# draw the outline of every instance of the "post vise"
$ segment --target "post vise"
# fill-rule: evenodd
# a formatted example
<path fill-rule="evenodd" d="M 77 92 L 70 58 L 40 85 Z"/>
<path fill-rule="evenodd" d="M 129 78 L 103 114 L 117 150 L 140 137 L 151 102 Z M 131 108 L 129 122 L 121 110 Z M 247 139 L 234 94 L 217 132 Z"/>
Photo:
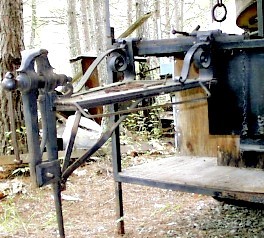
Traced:
<path fill-rule="evenodd" d="M 42 50 L 28 51 L 22 52 L 22 61 L 21 66 L 18 70 L 19 74 L 17 78 L 11 73 L 7 73 L 2 83 L 3 88 L 10 91 L 12 90 L 19 89 L 22 93 L 23 107 L 25 119 L 27 138 L 28 147 L 30 158 L 30 170 L 32 182 L 35 186 L 40 187 L 49 184 L 53 185 L 55 204 L 61 238 L 64 237 L 64 232 L 62 216 L 61 201 L 61 186 L 60 182 L 61 178 L 61 170 L 60 163 L 58 156 L 56 125 L 56 111 L 54 105 L 54 100 L 56 96 L 55 88 L 62 85 L 67 92 L 66 95 L 71 94 L 72 90 L 71 79 L 65 75 L 61 74 L 55 74 L 50 64 L 47 56 L 48 51 L 43 49 Z M 40 138 L 38 107 L 41 115 L 42 127 L 42 140 Z M 43 162 L 43 153 L 46 149 L 48 160 Z M 37 67 L 37 71 L 35 71 L 35 64 Z"/>

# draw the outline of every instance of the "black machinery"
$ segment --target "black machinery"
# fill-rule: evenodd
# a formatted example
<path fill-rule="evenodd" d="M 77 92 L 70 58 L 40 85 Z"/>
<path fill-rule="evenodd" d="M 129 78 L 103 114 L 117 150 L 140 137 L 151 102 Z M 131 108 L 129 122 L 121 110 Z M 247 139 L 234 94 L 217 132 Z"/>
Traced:
<path fill-rule="evenodd" d="M 119 135 L 118 126 L 131 111 L 141 110 L 138 106 L 142 99 L 189 89 L 199 87 L 203 89 L 206 96 L 195 100 L 208 100 L 210 133 L 218 135 L 240 135 L 242 147 L 258 153 L 263 153 L 264 125 L 264 49 L 263 28 L 262 1 L 258 1 L 258 34 L 230 35 L 223 33 L 219 30 L 207 31 L 195 31 L 173 39 L 155 40 L 127 39 L 120 39 L 115 41 L 112 48 L 95 60 L 83 77 L 74 93 L 69 78 L 64 75 L 58 75 L 54 73 L 49 63 L 46 50 L 31 51 L 23 55 L 21 67 L 17 78 L 8 72 L 2 84 L 5 89 L 10 90 L 18 89 L 22 92 L 30 158 L 30 166 L 32 179 L 38 187 L 53 184 L 55 201 L 60 233 L 61 238 L 65 236 L 62 217 L 61 192 L 70 174 L 81 165 L 112 136 L 112 154 L 114 177 L 116 184 L 117 214 L 119 218 L 123 216 L 122 193 L 122 182 L 131 183 L 204 194 L 212 196 L 242 200 L 259 203 L 264 203 L 264 172 L 260 170 L 252 170 L 223 166 L 217 166 L 214 160 L 207 158 L 203 158 L 203 163 L 196 163 L 200 159 L 186 158 L 173 158 L 163 159 L 150 165 L 143 165 L 122 171 Z M 112 105 L 111 120 L 112 124 L 102 135 L 94 146 L 72 164 L 70 162 L 75 137 L 81 115 L 89 117 L 84 109 L 103 105 Z M 136 56 L 154 56 L 158 57 L 171 56 L 184 59 L 180 77 L 155 81 L 135 81 L 135 60 Z M 61 111 L 75 110 L 77 115 L 72 131 L 72 135 L 65 152 L 65 156 L 62 167 L 58 158 L 58 148 L 56 142 L 56 110 Z M 117 73 L 123 74 L 124 80 L 101 87 L 90 89 L 84 92 L 78 92 L 96 67 L 105 56 L 108 60 L 109 78 L 116 77 Z M 199 69 L 199 78 L 188 78 L 189 70 L 192 63 Z M 130 109 L 122 111 L 117 111 L 116 104 L 132 100 Z M 38 106 L 41 113 L 43 134 L 41 142 L 39 144 Z M 55 92 L 55 88 L 60 85 L 65 87 L 65 94 L 59 97 Z M 124 223 L 123 219 L 119 219 L 118 229 L 120 233 L 124 233 Z M 48 153 L 48 161 L 43 161 L 42 157 L 45 147 Z M 189 103 L 185 101 L 175 103 Z"/>

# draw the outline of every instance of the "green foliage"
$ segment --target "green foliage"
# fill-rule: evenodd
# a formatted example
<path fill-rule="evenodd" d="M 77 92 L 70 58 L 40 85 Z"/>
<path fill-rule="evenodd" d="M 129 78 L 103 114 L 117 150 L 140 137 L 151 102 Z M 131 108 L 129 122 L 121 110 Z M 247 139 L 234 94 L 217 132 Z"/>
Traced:
<path fill-rule="evenodd" d="M 19 138 L 18 144 L 21 146 L 25 144 L 26 142 L 26 127 L 21 126 L 21 127 L 16 129 L 16 134 L 20 135 L 16 138 Z M 6 132 L 5 131 L 5 135 L 6 141 L 7 141 L 9 145 L 7 147 L 7 154 L 13 154 L 14 148 L 12 145 L 13 145 L 12 136 L 12 132 L 10 131 Z"/>
<path fill-rule="evenodd" d="M 25 225 L 23 222 L 21 217 L 20 216 L 18 211 L 12 198 L 10 198 L 4 202 L 1 203 L 2 212 L 0 216 L 0 233 L 3 232 L 3 233 L 8 232 L 6 233 L 11 232 L 17 229 L 22 226 L 25 227 Z"/>
<path fill-rule="evenodd" d="M 163 110 L 162 108 L 157 108 L 149 110 L 147 116 L 144 115 L 142 111 L 135 113 L 130 114 L 123 123 L 124 127 L 133 134 L 138 135 L 142 138 L 148 140 L 152 138 L 152 139 L 156 139 L 161 137 L 162 135 L 162 125 L 159 116 Z"/>

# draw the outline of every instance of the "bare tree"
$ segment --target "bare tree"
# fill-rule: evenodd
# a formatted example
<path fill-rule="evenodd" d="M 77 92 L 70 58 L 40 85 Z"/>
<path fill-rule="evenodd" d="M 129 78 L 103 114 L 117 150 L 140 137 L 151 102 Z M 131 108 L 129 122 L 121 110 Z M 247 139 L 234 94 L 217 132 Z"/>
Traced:
<path fill-rule="evenodd" d="M 133 9 L 132 5 L 133 7 L 133 0 L 127 0 L 127 23 L 128 27 L 132 24 L 133 14 L 132 15 L 133 11 L 132 9 Z"/>
<path fill-rule="evenodd" d="M 140 18 L 143 14 L 144 16 L 144 0 L 137 0 L 135 5 L 136 7 L 136 19 Z M 143 38 L 144 36 L 145 31 L 144 26 L 145 25 L 141 25 L 137 30 L 137 37 Z"/>
<path fill-rule="evenodd" d="M 24 49 L 23 36 L 23 17 L 22 19 L 23 9 L 22 0 L 1 0 L 0 3 L 0 77 L 2 81 L 5 73 L 9 71 L 15 74 L 17 69 L 20 64 L 21 60 L 21 56 L 20 52 Z M 11 129 L 10 119 L 14 116 L 13 121 L 15 124 L 15 128 L 19 131 L 24 125 L 23 120 L 23 116 L 21 102 L 21 96 L 19 92 L 14 93 L 12 98 L 10 93 L 5 92 L 4 90 L 0 89 L 0 96 L 1 100 L 0 107 L 0 125 L 1 129 L 0 134 L 0 154 L 9 154 L 13 152 L 14 148 L 11 140 L 9 136 Z M 26 145 L 22 133 L 18 133 L 17 136 L 22 152 L 26 150 Z M 13 108 L 11 117 L 8 114 L 8 102 Z"/>
<path fill-rule="evenodd" d="M 71 57 L 75 57 L 77 55 L 81 53 L 81 50 L 79 32 L 77 19 L 76 8 L 76 0 L 68 0 L 67 3 L 67 7 L 68 25 L 68 30 L 70 54 Z M 79 69 L 74 67 L 73 66 L 74 73 L 77 73 Z"/>
<path fill-rule="evenodd" d="M 87 7 L 87 2 L 90 2 L 85 0 L 80 0 L 80 5 L 81 21 L 83 37 L 84 45 L 84 51 L 89 51 L 91 48 L 91 44 L 89 26 L 87 18 L 87 12 L 90 10 Z"/>
<path fill-rule="evenodd" d="M 37 23 L 36 6 L 36 0 L 32 0 L 31 5 L 31 28 L 30 43 L 29 48 L 34 48 L 35 46 L 35 41 L 36 33 Z"/>

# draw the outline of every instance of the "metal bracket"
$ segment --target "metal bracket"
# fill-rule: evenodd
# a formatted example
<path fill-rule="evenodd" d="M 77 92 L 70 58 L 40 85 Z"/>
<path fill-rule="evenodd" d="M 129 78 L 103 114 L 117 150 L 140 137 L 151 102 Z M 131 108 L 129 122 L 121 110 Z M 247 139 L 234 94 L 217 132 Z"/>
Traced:
<path fill-rule="evenodd" d="M 61 174 L 60 161 L 58 160 L 53 160 L 55 161 L 51 161 L 43 162 L 40 164 L 36 166 L 36 170 L 37 182 L 39 187 L 47 185 L 52 183 L 56 183 L 60 181 L 61 179 Z"/>
<path fill-rule="evenodd" d="M 190 67 L 192 62 L 193 61 L 196 67 L 199 68 L 199 79 L 212 79 L 213 77 L 213 71 L 211 65 L 211 55 L 210 46 L 212 41 L 214 41 L 215 36 L 217 36 L 222 33 L 220 32 L 222 31 L 217 30 L 213 31 L 199 32 L 199 31 L 191 33 L 191 35 L 196 37 L 196 41 L 197 43 L 192 46 L 188 51 L 185 56 L 180 78 L 179 79 L 180 82 L 183 83 L 187 80 L 189 72 Z"/>

